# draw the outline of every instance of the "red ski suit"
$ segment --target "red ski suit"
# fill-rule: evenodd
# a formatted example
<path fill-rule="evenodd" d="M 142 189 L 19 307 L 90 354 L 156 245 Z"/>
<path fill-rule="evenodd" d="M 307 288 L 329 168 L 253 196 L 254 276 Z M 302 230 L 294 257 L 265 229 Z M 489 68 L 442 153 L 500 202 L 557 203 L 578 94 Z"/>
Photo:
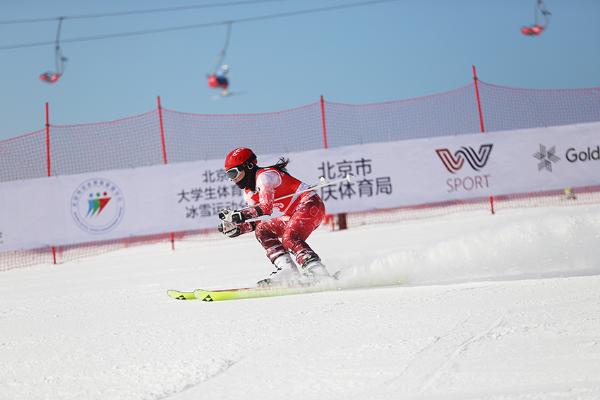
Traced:
<path fill-rule="evenodd" d="M 297 262 L 300 266 L 308 259 L 318 257 L 305 241 L 308 237 L 320 224 L 325 214 L 325 208 L 323 202 L 316 192 L 312 191 L 296 194 L 309 186 L 288 174 L 273 168 L 262 168 L 256 174 L 256 190 L 252 191 L 248 189 L 244 189 L 244 197 L 248 204 L 249 208 L 242 210 L 245 219 L 256 218 L 262 215 L 271 215 L 275 211 L 282 215 L 261 221 L 257 221 L 255 230 L 256 238 L 266 250 L 267 257 L 273 262 L 279 256 L 287 252 L 294 254 Z M 242 230 L 247 231 L 252 228 L 244 223 Z M 274 200 L 287 195 L 293 195 L 284 199 Z"/>

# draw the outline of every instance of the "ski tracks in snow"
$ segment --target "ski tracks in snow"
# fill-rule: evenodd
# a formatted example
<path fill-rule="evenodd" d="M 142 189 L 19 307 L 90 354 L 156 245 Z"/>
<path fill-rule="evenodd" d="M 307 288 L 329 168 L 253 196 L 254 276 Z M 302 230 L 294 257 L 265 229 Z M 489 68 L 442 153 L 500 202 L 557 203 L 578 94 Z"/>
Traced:
<path fill-rule="evenodd" d="M 166 400 L 196 387 L 227 372 L 232 366 L 236 364 L 236 361 L 225 359 L 218 359 L 216 360 L 211 360 L 205 368 L 199 369 L 183 370 L 184 376 L 186 376 L 187 383 L 180 387 L 169 390 L 155 398 L 158 400 Z"/>
<path fill-rule="evenodd" d="M 493 333 L 506 323 L 506 316 L 511 312 L 505 309 L 492 313 L 486 313 L 475 315 L 469 315 L 455 323 L 453 327 L 443 334 L 431 337 L 428 343 L 421 347 L 407 363 L 398 376 L 388 380 L 384 384 L 390 392 L 414 395 L 435 392 L 436 383 L 446 374 L 452 374 L 452 365 L 456 363 L 461 355 L 468 351 L 471 346 L 479 342 L 495 337 Z M 472 290 L 472 288 L 458 290 Z M 449 290 L 453 292 L 457 290 Z"/>
<path fill-rule="evenodd" d="M 505 314 L 498 318 L 485 330 L 477 334 L 468 336 L 464 341 L 459 333 L 464 332 L 462 327 L 472 322 L 470 318 L 461 322 L 447 335 L 433 344 L 442 343 L 449 348 L 450 352 L 445 351 L 445 357 L 442 363 L 438 366 L 426 376 L 424 381 L 418 390 L 420 394 L 434 387 L 438 379 L 456 359 L 461 353 L 466 352 L 471 345 L 489 336 L 492 332 L 503 324 L 505 320 Z M 484 316 L 486 320 L 494 316 Z"/>

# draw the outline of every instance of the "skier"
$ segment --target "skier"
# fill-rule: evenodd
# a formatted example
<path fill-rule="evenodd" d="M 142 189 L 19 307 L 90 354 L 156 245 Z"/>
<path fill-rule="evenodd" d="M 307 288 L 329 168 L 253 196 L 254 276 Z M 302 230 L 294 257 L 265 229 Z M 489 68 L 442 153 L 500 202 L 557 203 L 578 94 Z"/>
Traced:
<path fill-rule="evenodd" d="M 236 148 L 227 155 L 224 165 L 228 178 L 242 189 L 248 207 L 240 210 L 223 209 L 218 215 L 222 221 L 218 228 L 220 232 L 229 237 L 234 237 L 254 231 L 257 239 L 266 251 L 266 255 L 276 268 L 269 277 L 258 282 L 258 286 L 268 286 L 274 284 L 294 284 L 303 283 L 306 278 L 317 281 L 331 277 L 319 257 L 308 245 L 305 240 L 320 224 L 325 214 L 324 204 L 319 195 L 313 190 L 298 193 L 308 188 L 306 184 L 290 175 L 285 168 L 290 161 L 282 157 L 276 164 L 266 167 L 258 167 L 255 153 L 250 148 Z M 276 208 L 284 215 L 264 220 L 253 220 L 259 217 L 272 214 Z M 294 262 L 293 255 L 297 264 L 302 267 L 300 272 Z M 291 196 L 282 199 L 286 194 Z"/>
<path fill-rule="evenodd" d="M 229 85 L 229 81 L 227 76 L 229 69 L 228 65 L 223 65 L 216 71 L 218 72 L 208 75 L 208 86 L 211 88 L 221 88 L 221 96 L 225 97 L 229 95 L 228 89 Z"/>

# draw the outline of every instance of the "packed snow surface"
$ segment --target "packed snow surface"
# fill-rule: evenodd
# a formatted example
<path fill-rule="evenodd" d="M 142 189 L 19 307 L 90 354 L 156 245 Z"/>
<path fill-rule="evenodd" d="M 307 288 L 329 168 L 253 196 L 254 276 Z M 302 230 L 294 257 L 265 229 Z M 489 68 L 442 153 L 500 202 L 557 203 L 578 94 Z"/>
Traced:
<path fill-rule="evenodd" d="M 43 265 L 0 273 L 0 399 L 130 399 L 274 399 L 470 399 L 509 400 L 600 399 L 600 206 L 575 206 L 526 210 L 504 210 L 495 215 L 473 213 L 456 214 L 441 218 L 365 226 L 337 232 L 317 230 L 309 240 L 332 271 L 342 270 L 342 284 L 352 289 L 280 297 L 222 302 L 176 301 L 166 296 L 166 289 L 220 288 L 250 285 L 270 273 L 270 265 L 252 234 L 233 239 L 178 242 L 174 253 L 167 243 L 131 248 L 57 266 Z"/>

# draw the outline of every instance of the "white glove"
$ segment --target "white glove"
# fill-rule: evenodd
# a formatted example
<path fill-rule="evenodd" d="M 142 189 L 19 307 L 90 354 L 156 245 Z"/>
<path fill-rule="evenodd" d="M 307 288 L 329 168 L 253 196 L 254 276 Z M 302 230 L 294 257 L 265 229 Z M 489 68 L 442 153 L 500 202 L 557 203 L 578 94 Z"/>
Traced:
<path fill-rule="evenodd" d="M 239 225 L 235 224 L 236 223 L 225 221 L 224 219 L 218 227 L 219 232 L 220 232 L 227 236 L 231 238 L 238 236 L 242 233 L 241 232 Z"/>
<path fill-rule="evenodd" d="M 218 215 L 220 219 L 226 222 L 238 224 L 241 224 L 244 220 L 244 218 L 241 212 L 242 211 L 238 211 L 229 209 L 224 209 L 220 211 Z"/>

